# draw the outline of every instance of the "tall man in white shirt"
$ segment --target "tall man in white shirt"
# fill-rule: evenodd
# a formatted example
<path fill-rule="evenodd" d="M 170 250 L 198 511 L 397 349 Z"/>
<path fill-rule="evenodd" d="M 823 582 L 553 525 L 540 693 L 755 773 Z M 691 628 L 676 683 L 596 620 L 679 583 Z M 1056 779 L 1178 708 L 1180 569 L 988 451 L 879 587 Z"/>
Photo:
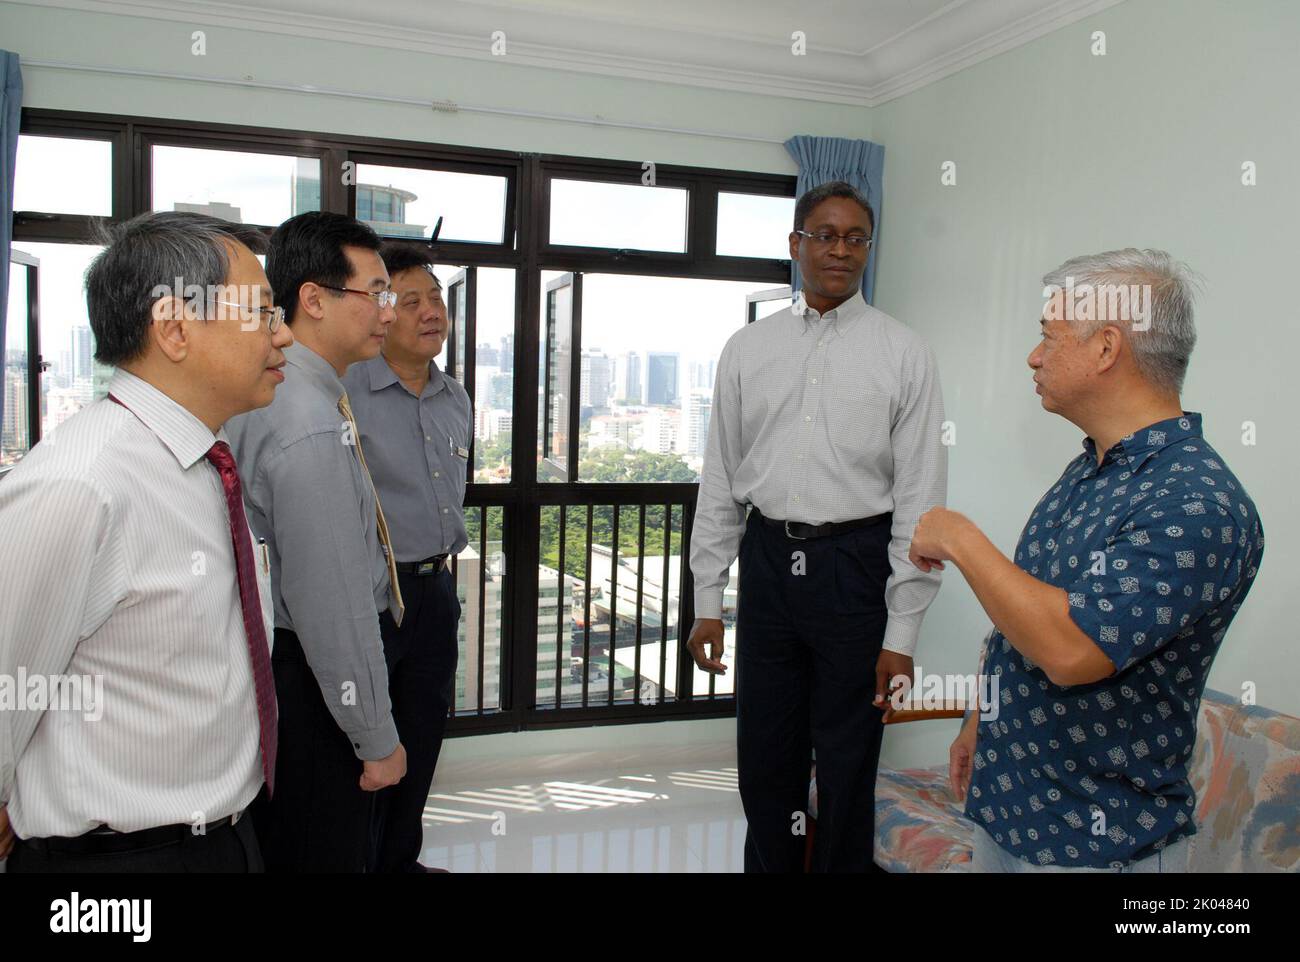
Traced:
<path fill-rule="evenodd" d="M 891 678 L 913 674 L 912 656 L 923 616 L 939 587 L 939 571 L 922 572 L 907 559 L 911 534 L 920 516 L 946 499 L 947 457 L 941 438 L 943 407 L 937 368 L 930 347 L 910 329 L 865 303 L 859 292 L 875 222 L 868 200 L 846 182 L 831 182 L 808 191 L 797 201 L 789 248 L 805 283 L 791 308 L 753 323 L 730 337 L 719 360 L 711 426 L 691 543 L 696 618 L 687 647 L 706 671 L 725 672 L 722 597 L 737 552 L 741 560 L 737 626 L 737 716 L 739 787 L 748 822 L 745 871 L 801 872 L 810 766 L 815 748 L 818 806 L 813 868 L 818 871 L 872 871 L 876 770 Z"/>
<path fill-rule="evenodd" d="M 9 847 L 8 819 L 16 835 L 7 869 L 12 872 L 261 871 L 262 861 L 245 809 L 273 774 L 277 715 L 269 661 L 270 581 L 246 526 L 237 473 L 221 427 L 230 416 L 271 403 L 292 336 L 271 304 L 271 289 L 254 252 L 265 245 L 259 232 L 205 216 L 170 212 L 142 216 L 120 227 L 86 275 L 86 296 L 97 361 L 117 367 L 106 398 L 92 403 L 39 443 L 0 485 L 0 678 L 27 678 L 16 702 L 0 710 L 0 853 Z"/>

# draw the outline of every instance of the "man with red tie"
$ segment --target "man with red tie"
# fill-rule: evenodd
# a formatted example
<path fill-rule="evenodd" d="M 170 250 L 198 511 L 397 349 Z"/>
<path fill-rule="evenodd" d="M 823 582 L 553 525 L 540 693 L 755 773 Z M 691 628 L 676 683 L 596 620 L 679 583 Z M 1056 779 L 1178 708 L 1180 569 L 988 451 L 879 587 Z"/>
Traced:
<path fill-rule="evenodd" d="M 0 485 L 0 586 L 0 678 L 15 681 L 0 719 L 0 851 L 11 872 L 261 872 L 262 860 L 250 821 L 241 816 L 265 783 L 272 792 L 278 722 L 268 640 L 272 609 L 266 552 L 253 541 L 244 514 L 239 476 L 222 428 L 229 417 L 271 403 L 292 337 L 254 252 L 265 247 L 259 232 L 210 217 L 165 211 L 122 224 L 86 275 L 86 296 L 97 361 L 116 367 L 107 397 L 88 406 L 39 443 Z"/>

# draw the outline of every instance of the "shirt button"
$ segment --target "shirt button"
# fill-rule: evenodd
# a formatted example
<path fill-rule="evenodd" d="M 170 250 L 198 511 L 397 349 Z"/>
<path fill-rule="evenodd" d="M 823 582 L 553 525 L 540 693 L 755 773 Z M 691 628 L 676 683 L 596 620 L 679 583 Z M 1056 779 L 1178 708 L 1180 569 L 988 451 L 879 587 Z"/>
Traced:
<path fill-rule="evenodd" d="M 797 502 L 800 500 L 800 496 L 796 495 L 792 497 L 794 501 Z"/>
<path fill-rule="evenodd" d="M 430 436 L 426 434 L 425 436 L 425 440 L 427 441 L 431 441 L 431 437 Z"/>
<path fill-rule="evenodd" d="M 443 514 L 447 514 L 449 510 L 449 509 L 444 507 L 443 509 L 442 507 L 442 512 Z"/>
<path fill-rule="evenodd" d="M 440 472 L 438 471 L 434 471 L 433 473 L 433 477 L 435 478 L 439 478 L 440 476 Z"/>
<path fill-rule="evenodd" d="M 805 416 L 805 421 L 811 421 L 813 417 L 809 416 Z"/>
<path fill-rule="evenodd" d="M 818 382 L 819 381 L 815 378 L 811 379 L 811 381 L 812 384 L 817 384 Z"/>

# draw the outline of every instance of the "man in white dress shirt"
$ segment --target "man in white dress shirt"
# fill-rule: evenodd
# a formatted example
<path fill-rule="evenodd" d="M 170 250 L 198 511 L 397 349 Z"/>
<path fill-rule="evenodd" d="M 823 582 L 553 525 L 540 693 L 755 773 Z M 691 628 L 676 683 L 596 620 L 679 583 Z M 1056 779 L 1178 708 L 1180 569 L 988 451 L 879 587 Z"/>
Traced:
<path fill-rule="evenodd" d="M 120 226 L 86 275 L 86 297 L 98 361 L 116 367 L 107 397 L 89 405 L 40 442 L 0 484 L 0 685 L 9 684 L 9 699 L 0 691 L 0 848 L 11 872 L 259 871 L 263 867 L 249 819 L 239 818 L 274 768 L 275 705 L 267 644 L 271 614 L 268 571 L 247 527 L 222 424 L 233 415 L 269 404 L 282 377 L 283 350 L 292 340 L 254 251 L 264 246 L 259 232 L 202 215 L 170 212 L 144 215 Z"/>
<path fill-rule="evenodd" d="M 929 346 L 906 326 L 865 303 L 859 291 L 875 224 L 868 200 L 846 182 L 832 182 L 809 190 L 798 200 L 789 245 L 805 284 L 791 308 L 755 322 L 731 336 L 719 360 L 711 425 L 691 542 L 696 618 L 687 646 L 701 669 L 725 672 L 722 597 L 737 553 L 741 561 L 737 620 L 737 721 L 739 788 L 748 823 L 745 871 L 794 872 L 803 870 L 811 754 L 815 748 L 818 808 L 813 863 L 815 871 L 872 871 L 875 775 L 892 678 L 913 673 L 912 657 L 923 616 L 939 587 L 939 571 L 922 572 L 907 559 L 911 534 L 920 516 L 945 500 L 947 461 L 941 438 L 943 408 L 937 368 Z"/>

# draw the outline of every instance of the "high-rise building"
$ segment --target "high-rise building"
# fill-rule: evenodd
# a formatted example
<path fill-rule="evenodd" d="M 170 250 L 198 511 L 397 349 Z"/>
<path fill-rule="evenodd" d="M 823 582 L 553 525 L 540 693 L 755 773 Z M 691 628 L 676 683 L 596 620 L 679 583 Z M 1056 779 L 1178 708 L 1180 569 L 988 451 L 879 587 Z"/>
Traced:
<path fill-rule="evenodd" d="M 0 427 L 0 463 L 12 463 L 16 455 L 20 455 L 30 448 L 31 442 L 28 419 L 29 415 L 27 357 L 25 350 L 7 353 L 3 373 L 4 395 L 4 408 L 3 421 Z"/>
<path fill-rule="evenodd" d="M 640 404 L 645 399 L 642 390 L 641 359 L 638 353 L 633 352 L 627 355 L 625 370 L 624 388 L 622 397 L 632 404 Z"/>
<path fill-rule="evenodd" d="M 494 373 L 490 379 L 490 388 L 489 401 L 492 408 L 510 410 L 513 402 L 513 374 L 508 372 Z"/>
<path fill-rule="evenodd" d="M 503 436 L 509 437 L 512 431 L 513 415 L 509 410 L 499 410 L 488 411 L 487 424 L 487 439 L 493 439 Z"/>
<path fill-rule="evenodd" d="M 72 367 L 71 376 L 72 380 L 93 378 L 93 341 L 91 329 L 83 324 L 71 328 L 71 355 Z"/>
<path fill-rule="evenodd" d="M 358 184 L 356 190 L 356 218 L 369 224 L 383 236 L 397 236 L 411 238 L 422 238 L 426 236 L 426 225 L 406 222 L 406 205 L 419 198 L 414 192 L 391 186 Z"/>
<path fill-rule="evenodd" d="M 634 445 L 638 449 L 662 455 L 672 454 L 677 451 L 680 438 L 680 409 L 671 409 L 659 408 L 644 415 L 640 420 L 641 432 Z"/>
<path fill-rule="evenodd" d="M 581 362 L 580 406 L 600 410 L 607 409 L 609 402 L 613 369 L 610 358 L 599 351 L 583 351 Z"/>
<path fill-rule="evenodd" d="M 695 390 L 688 395 L 684 413 L 686 424 L 686 454 L 703 457 L 707 445 L 709 428 L 711 416 L 712 396 L 711 392 L 703 390 Z"/>
<path fill-rule="evenodd" d="M 678 367 L 679 355 L 675 353 L 663 353 L 653 352 L 648 355 L 646 403 L 652 405 L 674 405 L 678 399 Z"/>
<path fill-rule="evenodd" d="M 301 157 L 297 159 L 291 179 L 292 215 L 321 209 L 321 191 L 320 162 L 314 158 Z"/>
<path fill-rule="evenodd" d="M 690 362 L 690 386 L 692 390 L 699 389 L 713 391 L 716 369 L 716 359 L 700 362 Z"/>
<path fill-rule="evenodd" d="M 499 361 L 500 370 L 504 373 L 513 373 L 514 341 L 513 335 L 508 335 L 500 338 Z"/>
<path fill-rule="evenodd" d="M 187 212 L 200 214 L 225 220 L 234 223 L 243 223 L 241 208 L 222 201 L 215 201 L 205 204 L 178 202 L 174 203 L 173 209 L 178 212 Z"/>

